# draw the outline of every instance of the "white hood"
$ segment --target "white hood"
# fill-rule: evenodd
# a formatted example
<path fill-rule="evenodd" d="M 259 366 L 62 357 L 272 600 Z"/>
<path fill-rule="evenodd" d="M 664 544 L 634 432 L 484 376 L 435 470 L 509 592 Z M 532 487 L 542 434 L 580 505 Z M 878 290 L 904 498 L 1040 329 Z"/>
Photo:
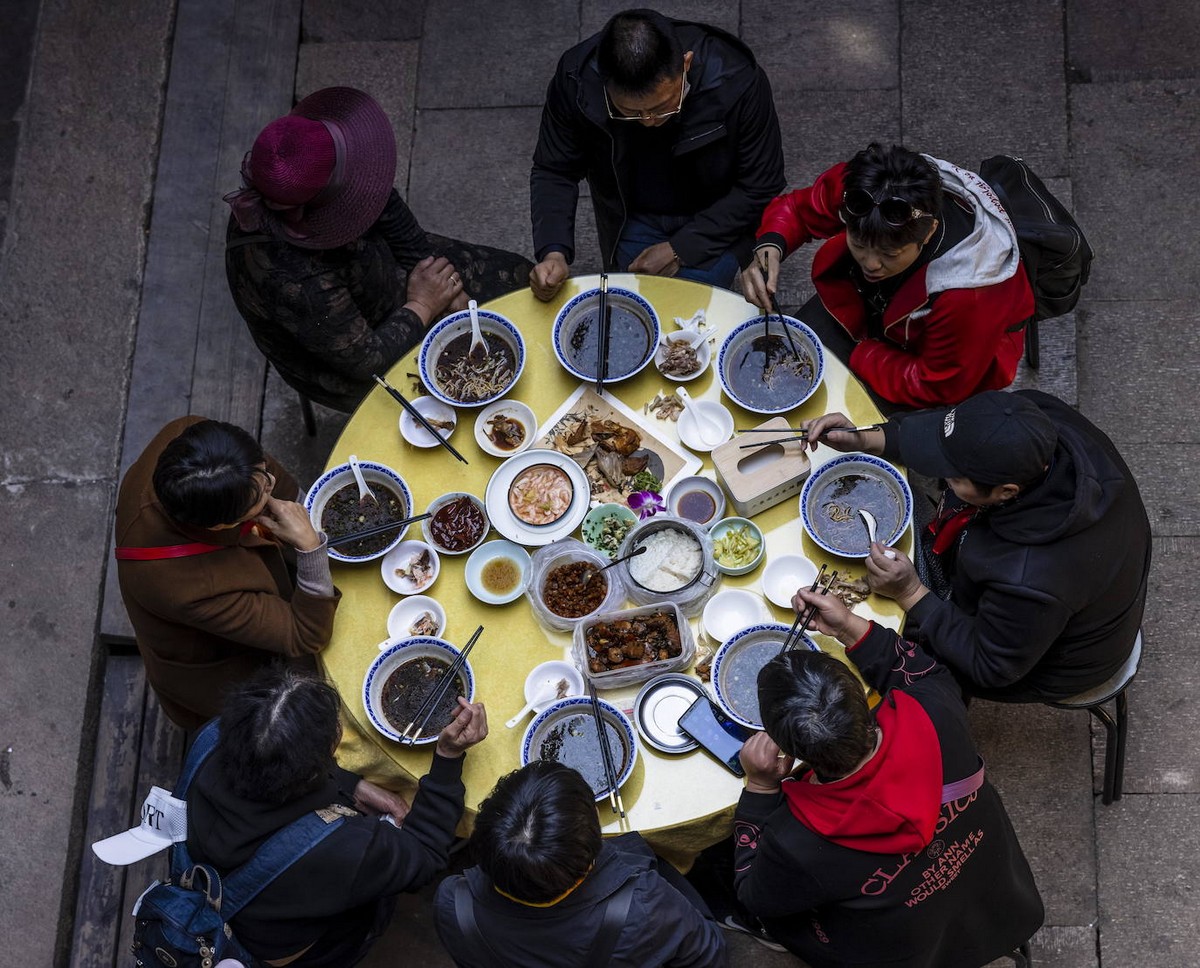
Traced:
<path fill-rule="evenodd" d="M 1019 251 L 1015 229 L 992 189 L 978 174 L 933 157 L 922 155 L 939 170 L 944 191 L 968 205 L 974 213 L 974 224 L 962 241 L 929 263 L 926 272 L 926 287 L 929 294 L 954 289 L 980 288 L 1002 282 L 1017 273 L 1019 265 Z"/>

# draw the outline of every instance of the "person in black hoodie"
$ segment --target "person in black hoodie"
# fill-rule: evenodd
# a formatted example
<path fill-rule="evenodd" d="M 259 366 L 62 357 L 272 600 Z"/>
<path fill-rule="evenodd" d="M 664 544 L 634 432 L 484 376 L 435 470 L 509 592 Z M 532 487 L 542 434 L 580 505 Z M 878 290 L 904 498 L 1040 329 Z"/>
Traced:
<path fill-rule="evenodd" d="M 470 844 L 479 865 L 441 882 L 435 902 L 435 923 L 440 938 L 459 968 L 578 968 L 595 965 L 634 968 L 716 968 L 727 964 L 724 938 L 698 895 L 684 879 L 656 857 L 637 832 L 602 841 L 593 790 L 577 771 L 556 762 L 536 761 L 502 778 L 481 806 Z M 609 905 L 618 912 L 627 904 L 623 917 L 614 916 L 609 928 Z"/>
<path fill-rule="evenodd" d="M 949 600 L 930 593 L 907 556 L 875 544 L 866 563 L 872 590 L 896 600 L 919 629 L 922 644 L 952 669 L 969 693 L 998 701 L 1028 702 L 1061 700 L 1106 682 L 1129 658 L 1142 621 L 1151 556 L 1150 526 L 1135 479 L 1110 439 L 1069 405 L 1043 392 L 1027 391 L 981 393 L 956 407 L 894 415 L 881 430 L 847 434 L 832 429 L 853 424 L 843 414 L 830 414 L 804 424 L 814 450 L 819 441 L 843 451 L 862 450 L 904 463 L 918 473 L 946 480 L 947 487 L 932 524 L 916 537 L 930 575 L 945 575 Z"/>
<path fill-rule="evenodd" d="M 815 968 L 886 965 L 890 968 L 976 968 L 1008 954 L 1033 936 L 1045 914 L 1033 877 L 997 792 L 988 781 L 970 736 L 961 692 L 947 669 L 895 633 L 852 614 L 838 599 L 801 589 L 794 602 L 798 610 L 816 605 L 816 628 L 847 646 L 847 656 L 884 699 L 871 716 L 862 685 L 845 664 L 823 653 L 792 649 L 774 658 L 759 672 L 758 691 L 765 730 L 748 740 L 741 753 L 747 784 L 735 811 L 734 855 L 736 896 L 774 938 Z M 793 772 L 793 757 L 804 762 Z"/>
<path fill-rule="evenodd" d="M 782 140 L 768 79 L 748 48 L 733 36 L 707 25 L 671 20 L 652 10 L 636 9 L 616 14 L 602 31 L 564 53 L 548 88 L 530 180 L 535 265 L 529 284 L 539 299 L 551 300 L 567 278 L 575 253 L 575 220 L 580 180 L 588 179 L 605 269 L 680 277 L 729 287 L 740 264 L 748 264 L 760 215 L 785 185 Z"/>
<path fill-rule="evenodd" d="M 418 890 L 444 869 L 463 808 L 464 788 L 461 779 L 464 752 L 488 734 L 484 706 L 461 699 L 457 717 L 440 732 L 429 773 L 422 778 L 410 809 L 401 797 L 337 766 L 333 753 L 341 735 L 338 692 L 330 683 L 283 668 L 265 669 L 231 695 L 222 713 L 218 745 L 197 774 L 187 796 L 187 846 L 194 862 L 211 864 L 223 875 L 245 863 L 268 837 L 311 810 L 331 822 L 342 816 L 347 821 L 284 871 L 232 919 L 235 934 L 250 953 L 263 963 L 286 963 L 292 968 L 341 968 L 357 963 L 388 923 L 397 893 Z"/>

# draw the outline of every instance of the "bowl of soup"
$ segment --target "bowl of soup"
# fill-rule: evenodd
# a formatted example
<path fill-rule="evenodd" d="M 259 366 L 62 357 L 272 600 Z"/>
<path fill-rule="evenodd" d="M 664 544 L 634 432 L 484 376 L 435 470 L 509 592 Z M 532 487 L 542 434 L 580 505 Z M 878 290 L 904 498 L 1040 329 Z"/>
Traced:
<path fill-rule="evenodd" d="M 832 459 L 814 471 L 806 481 L 798 500 L 803 529 L 819 547 L 831 554 L 851 558 L 866 558 L 871 550 L 867 530 L 859 511 L 866 510 L 875 517 L 877 524 L 877 540 L 885 546 L 894 544 L 911 524 L 913 501 L 911 490 L 903 475 L 886 460 L 863 453 L 850 453 Z"/>
<path fill-rule="evenodd" d="M 510 391 L 522 374 L 526 357 L 525 342 L 516 326 L 504 316 L 481 308 L 478 312 L 480 327 L 488 352 L 470 353 L 472 330 L 469 311 L 464 310 L 447 316 L 432 327 L 425 336 L 418 354 L 419 377 L 431 396 L 453 407 L 482 407 L 500 398 Z"/>
<path fill-rule="evenodd" d="M 375 462 L 363 460 L 358 462 L 365 481 L 375 500 L 360 501 L 359 491 L 349 464 L 342 464 L 327 471 L 311 486 L 304 499 L 304 505 L 316 530 L 325 532 L 331 540 L 408 517 L 413 506 L 411 493 L 404 479 L 393 469 Z M 407 530 L 406 526 L 383 534 L 328 549 L 329 556 L 335 560 L 348 563 L 369 561 L 380 558 L 401 542 Z"/>
<path fill-rule="evenodd" d="M 616 382 L 629 378 L 644 369 L 654 357 L 659 342 L 661 330 L 657 313 L 645 299 L 632 291 L 611 286 L 608 291 L 609 327 L 608 361 L 605 382 Z M 585 382 L 594 382 L 597 376 L 599 325 L 599 289 L 591 289 L 578 294 L 566 303 L 558 313 L 552 329 L 553 348 L 559 363 L 575 378 Z"/>
<path fill-rule="evenodd" d="M 791 626 L 776 623 L 764 623 L 750 626 L 735 633 L 716 651 L 711 668 L 711 683 L 718 703 L 725 712 L 742 725 L 758 730 L 763 728 L 758 697 L 758 676 L 761 669 L 782 651 Z M 806 635 L 800 638 L 796 648 L 818 651 L 818 646 Z"/>
<path fill-rule="evenodd" d="M 509 540 L 493 540 L 478 547 L 467 560 L 464 573 L 467 586 L 476 599 L 487 604 L 497 605 L 506 604 L 521 596 L 526 589 L 531 568 L 531 558 L 524 548 Z"/>
<path fill-rule="evenodd" d="M 632 722 L 617 708 L 604 700 L 597 700 L 604 734 L 603 741 L 597 729 L 596 719 L 590 698 L 574 697 L 554 702 L 537 715 L 524 734 L 521 751 L 521 766 L 527 765 L 535 760 L 546 760 L 561 763 L 578 771 L 593 789 L 597 803 L 609 796 L 609 787 L 604 764 L 601 741 L 608 745 L 619 789 L 632 774 L 637 758 L 637 746 Z"/>
<path fill-rule="evenodd" d="M 435 636 L 414 636 L 389 642 L 370 664 L 364 677 L 362 699 L 370 723 L 381 735 L 395 742 L 402 742 L 404 732 L 417 716 L 426 700 L 437 688 L 460 652 L 449 642 Z M 461 695 L 472 702 L 475 694 L 475 677 L 468 659 L 457 672 L 455 681 L 446 688 L 443 695 L 434 707 L 415 745 L 423 745 L 435 742 L 440 732 L 453 718 L 458 708 L 457 697 Z"/>
<path fill-rule="evenodd" d="M 721 345 L 717 361 L 718 374 L 723 391 L 737 405 L 753 413 L 772 415 L 791 411 L 809 399 L 821 384 L 824 372 L 824 352 L 816 333 L 800 321 L 788 316 L 772 315 L 765 325 L 760 316 L 745 322 L 730 332 Z"/>

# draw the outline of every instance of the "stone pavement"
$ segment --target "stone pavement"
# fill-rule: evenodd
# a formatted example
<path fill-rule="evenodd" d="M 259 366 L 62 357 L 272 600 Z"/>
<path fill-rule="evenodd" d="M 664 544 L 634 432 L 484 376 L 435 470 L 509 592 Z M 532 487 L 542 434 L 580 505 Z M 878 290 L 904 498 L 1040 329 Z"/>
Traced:
<path fill-rule="evenodd" d="M 770 72 L 783 127 L 789 182 L 797 186 L 871 139 L 899 141 L 969 166 L 1000 150 L 1023 155 L 1074 208 L 1098 255 L 1076 316 L 1044 325 L 1042 371 L 1020 378 L 1071 399 L 1113 436 L 1138 475 L 1157 536 L 1142 669 L 1130 692 L 1131 732 L 1123 800 L 1104 808 L 1094 793 L 1103 744 L 1081 713 L 976 703 L 972 721 L 1037 875 L 1048 913 L 1034 946 L 1038 966 L 1190 968 L 1200 962 L 1196 863 L 1200 839 L 1200 715 L 1192 698 L 1200 683 L 1199 610 L 1189 577 L 1200 561 L 1199 437 L 1185 407 L 1200 361 L 1197 242 L 1200 171 L 1200 8 L 1191 0 L 1133 3 L 1123 0 L 827 0 L 662 0 L 658 9 L 739 32 Z M 6 549 L 0 656 L 0 966 L 70 965 L 70 922 L 95 728 L 95 699 L 105 657 L 94 636 L 104 570 L 173 25 L 173 5 L 142 0 L 0 0 L 0 387 L 0 536 Z M 400 141 L 399 185 L 427 229 L 528 252 L 528 169 L 544 87 L 559 53 L 625 5 L 611 0 L 390 0 L 305 0 L 296 95 L 336 82 L 365 87 L 386 105 Z M 263 441 L 307 478 L 321 465 L 343 418 L 323 411 L 318 439 L 304 438 L 295 396 L 272 375 L 264 390 Z M 392 964 L 398 951 L 431 967 L 448 964 L 430 930 L 427 902 L 407 898 L 371 965 Z M 809 292 L 805 257 L 788 262 L 784 304 L 799 305 Z M 738 965 L 795 964 L 744 941 L 734 947 Z M 598 267 L 590 211 L 584 210 L 578 272 Z"/>

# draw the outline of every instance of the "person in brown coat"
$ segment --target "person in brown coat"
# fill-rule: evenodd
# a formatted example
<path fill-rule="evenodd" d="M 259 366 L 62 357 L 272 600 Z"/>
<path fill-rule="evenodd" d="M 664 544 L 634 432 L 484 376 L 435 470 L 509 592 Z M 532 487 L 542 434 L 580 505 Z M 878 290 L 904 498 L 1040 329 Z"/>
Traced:
<path fill-rule="evenodd" d="M 184 728 L 196 728 L 219 713 L 226 689 L 245 680 L 259 668 L 281 657 L 303 668 L 315 668 L 314 657 L 328 644 L 340 595 L 331 579 L 324 535 L 314 530 L 303 507 L 294 502 L 299 489 L 294 479 L 245 431 L 231 424 L 187 416 L 168 423 L 129 469 L 120 486 L 116 515 L 117 575 L 149 681 L 169 718 Z"/>

